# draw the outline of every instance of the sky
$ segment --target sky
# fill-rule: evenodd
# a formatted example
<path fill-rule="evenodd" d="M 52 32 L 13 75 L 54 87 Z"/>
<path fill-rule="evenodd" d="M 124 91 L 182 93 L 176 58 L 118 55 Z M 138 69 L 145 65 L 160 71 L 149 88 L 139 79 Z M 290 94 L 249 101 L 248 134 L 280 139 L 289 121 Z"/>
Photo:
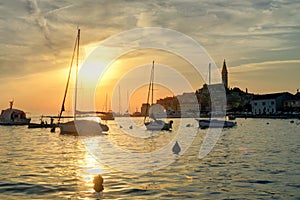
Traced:
<path fill-rule="evenodd" d="M 148 1 L 126 0 L 5 0 L 0 3 L 0 109 L 8 108 L 10 100 L 14 100 L 16 107 L 34 115 L 49 114 L 58 114 L 61 105 L 71 56 L 75 40 L 77 27 L 81 28 L 81 60 L 85 60 L 97 45 L 106 39 L 115 35 L 135 28 L 154 27 L 166 28 L 184 34 L 196 41 L 204 48 L 214 61 L 218 68 L 222 68 L 223 60 L 226 59 L 229 76 L 229 87 L 240 87 L 243 91 L 247 88 L 250 93 L 261 94 L 286 91 L 294 94 L 300 87 L 300 2 L 296 0 L 285 1 L 281 0 L 234 0 L 230 1 L 220 0 L 154 0 Z M 109 102 L 117 98 L 121 87 L 123 104 L 136 96 L 143 84 L 134 89 L 126 88 L 126 83 L 122 85 L 120 79 L 129 71 L 134 72 L 137 77 L 142 77 L 148 81 L 152 60 L 179 69 L 185 78 L 189 80 L 192 90 L 200 89 L 206 77 L 193 77 L 190 64 L 183 59 L 165 52 L 149 50 L 138 50 L 129 53 L 118 60 L 112 65 L 112 70 L 105 75 L 104 79 L 110 82 L 110 87 L 102 85 L 98 106 L 102 108 L 105 103 L 104 98 L 109 93 Z M 150 63 L 140 72 L 134 70 L 135 66 L 141 70 L 146 63 Z M 171 96 L 184 91 L 169 91 Z M 163 97 L 159 92 L 156 96 Z M 132 105 L 133 109 L 138 106 Z"/>

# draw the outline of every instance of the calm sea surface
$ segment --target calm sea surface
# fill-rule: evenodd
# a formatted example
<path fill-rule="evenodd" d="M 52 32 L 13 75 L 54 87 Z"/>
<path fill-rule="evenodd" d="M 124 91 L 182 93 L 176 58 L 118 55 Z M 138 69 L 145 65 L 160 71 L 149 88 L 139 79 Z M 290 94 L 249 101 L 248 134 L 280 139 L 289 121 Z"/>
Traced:
<path fill-rule="evenodd" d="M 103 140 L 110 141 L 127 152 L 136 152 L 147 153 L 151 157 L 151 151 L 160 149 L 175 137 L 181 119 L 174 119 L 174 130 L 170 132 L 147 133 L 149 137 L 135 139 L 127 134 L 132 124 L 128 123 L 122 127 L 115 121 L 109 122 L 110 132 L 106 135 L 85 138 L 85 143 L 78 137 L 59 135 L 59 130 L 51 134 L 49 129 L 29 129 L 25 126 L 21 127 L 10 127 L 0 126 L 0 199 L 132 199 L 300 199 L 300 120 L 295 120 L 292 124 L 290 120 L 268 119 L 237 119 L 237 126 L 231 129 L 225 129 L 212 150 L 206 157 L 198 159 L 199 150 L 207 131 L 198 129 L 193 119 L 183 119 L 181 128 L 185 135 L 182 141 L 195 136 L 193 142 L 185 152 L 180 152 L 169 165 L 158 170 L 134 173 L 124 169 L 131 168 L 133 162 L 129 156 L 124 162 L 123 154 L 111 153 L 110 146 L 103 144 L 101 153 L 96 156 L 87 149 L 85 144 L 94 145 L 96 150 Z M 93 177 L 100 173 L 104 178 L 104 191 L 100 193 L 93 192 Z M 97 162 L 107 158 L 112 163 L 120 163 L 119 167 L 114 167 L 106 162 Z M 142 168 L 138 160 L 135 160 L 135 167 Z M 135 124 L 141 124 L 142 119 L 135 119 Z M 145 168 L 150 169 L 145 161 Z M 156 166 L 160 163 L 151 163 Z"/>

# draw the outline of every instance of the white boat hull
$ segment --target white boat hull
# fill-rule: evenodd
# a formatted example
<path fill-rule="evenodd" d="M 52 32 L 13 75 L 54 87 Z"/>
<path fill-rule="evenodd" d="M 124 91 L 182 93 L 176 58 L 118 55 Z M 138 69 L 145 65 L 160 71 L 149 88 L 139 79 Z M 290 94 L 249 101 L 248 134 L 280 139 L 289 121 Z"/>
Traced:
<path fill-rule="evenodd" d="M 109 130 L 108 126 L 105 125 L 95 121 L 89 120 L 77 120 L 75 121 L 70 121 L 65 123 L 61 123 L 57 126 L 60 128 L 60 134 L 75 135 L 75 136 L 94 135 L 99 135 L 104 133 L 102 132 L 106 132 Z"/>

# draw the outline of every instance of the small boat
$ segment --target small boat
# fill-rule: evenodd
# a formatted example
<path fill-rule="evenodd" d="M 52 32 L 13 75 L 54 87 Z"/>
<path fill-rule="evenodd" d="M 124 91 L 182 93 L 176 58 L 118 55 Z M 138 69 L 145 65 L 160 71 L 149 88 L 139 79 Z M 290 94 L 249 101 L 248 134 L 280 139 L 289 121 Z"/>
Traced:
<path fill-rule="evenodd" d="M 30 122 L 31 118 L 27 118 L 25 112 L 21 110 L 13 108 L 13 102 L 15 101 L 10 101 L 10 108 L 1 111 L 0 120 L 0 125 L 9 125 L 7 126 L 16 125 L 28 125 Z"/>
<path fill-rule="evenodd" d="M 41 123 L 29 123 L 28 126 L 28 128 L 52 128 L 57 125 L 53 124 Z"/>
<path fill-rule="evenodd" d="M 112 120 L 116 119 L 114 117 L 114 112 L 113 114 L 112 110 L 108 110 L 107 107 L 108 109 L 107 102 L 108 104 L 107 95 L 106 93 L 105 107 L 105 111 L 101 112 L 100 118 L 102 119 L 100 120 Z"/>
<path fill-rule="evenodd" d="M 100 115 L 101 120 L 114 120 L 114 118 L 115 120 L 114 115 L 112 111 L 107 111 L 109 112 L 102 112 L 102 115 Z"/>
<path fill-rule="evenodd" d="M 51 128 L 56 127 L 56 124 L 53 123 L 54 120 L 53 117 L 50 117 L 50 121 L 49 125 L 45 119 L 45 121 L 43 120 L 44 116 L 41 116 L 40 121 L 42 122 L 38 123 L 30 123 L 28 124 L 28 128 L 32 129 L 33 128 Z"/>
<path fill-rule="evenodd" d="M 145 122 L 145 127 L 146 125 L 147 130 L 168 130 L 168 131 L 172 129 L 172 126 L 173 122 L 171 119 L 169 123 L 167 123 L 161 120 L 152 120 L 148 122 Z"/>
<path fill-rule="evenodd" d="M 232 115 L 228 115 L 228 119 L 231 120 L 235 120 L 236 118 L 236 116 Z"/>
<path fill-rule="evenodd" d="M 210 128 L 230 128 L 236 126 L 236 122 L 229 121 L 223 120 L 212 119 L 208 120 L 204 120 L 196 119 L 197 120 L 199 124 L 199 128 L 203 129 Z"/>
<path fill-rule="evenodd" d="M 98 135 L 109 130 L 108 126 L 97 121 L 88 119 L 87 118 L 77 119 L 81 116 L 77 116 L 78 114 L 76 102 L 77 102 L 77 79 L 78 73 L 77 75 L 78 69 L 79 52 L 80 46 L 79 48 L 80 40 L 80 29 L 78 29 L 75 45 L 70 66 L 70 68 L 66 86 L 63 100 L 60 112 L 58 118 L 58 125 L 57 125 L 60 129 L 60 134 L 75 135 L 73 136 L 84 135 Z M 62 114 L 65 110 L 65 102 L 68 90 L 73 63 L 74 58 L 76 54 L 76 61 L 75 88 L 74 115 L 70 118 L 74 119 L 72 120 L 64 123 L 60 122 L 60 119 L 63 118 Z M 54 126 L 51 130 L 51 132 L 54 132 L 55 128 Z"/>
<path fill-rule="evenodd" d="M 147 107 L 146 109 L 148 114 L 148 110 L 149 112 L 149 116 L 146 114 L 144 117 L 144 125 L 146 126 L 147 130 L 168 130 L 168 131 L 172 130 L 172 126 L 173 122 L 172 120 L 168 122 L 168 123 L 161 120 L 156 119 L 156 117 L 155 117 L 157 113 L 150 113 L 151 109 L 149 109 L 150 105 L 149 103 L 150 93 L 151 95 L 151 106 L 153 106 L 153 99 L 154 81 L 154 61 L 153 61 L 150 78 L 147 100 Z"/>

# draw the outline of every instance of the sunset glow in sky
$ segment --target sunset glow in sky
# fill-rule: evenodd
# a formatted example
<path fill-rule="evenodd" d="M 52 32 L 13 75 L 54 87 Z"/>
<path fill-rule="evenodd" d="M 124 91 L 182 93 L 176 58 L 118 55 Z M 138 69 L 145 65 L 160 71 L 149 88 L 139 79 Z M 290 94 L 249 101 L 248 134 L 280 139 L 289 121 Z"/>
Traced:
<path fill-rule="evenodd" d="M 0 110 L 9 107 L 8 101 L 14 99 L 16 107 L 24 110 L 34 115 L 49 114 L 57 114 L 61 105 L 70 61 L 78 25 L 81 30 L 81 62 L 83 63 L 85 59 L 100 42 L 116 34 L 136 28 L 149 27 L 158 27 L 171 29 L 187 35 L 204 47 L 220 69 L 225 58 L 229 74 L 229 87 L 238 87 L 253 93 L 267 93 L 288 91 L 294 94 L 300 87 L 300 11 L 300 2 L 295 0 L 286 1 L 278 0 L 243 1 L 175 0 L 132 1 L 116 0 L 99 1 L 89 0 L 6 0 L 0 2 L 0 25 L 1 29 L 0 40 Z M 147 83 L 149 79 L 152 60 L 159 66 L 169 66 L 179 71 L 188 80 L 194 90 L 202 87 L 204 77 L 195 76 L 188 62 L 170 53 L 157 50 L 140 50 L 128 53 L 116 60 L 103 77 L 95 95 L 97 102 L 97 108 L 102 109 L 107 92 L 111 101 L 117 101 L 119 86 L 122 92 L 122 108 L 126 107 L 127 100 L 134 101 L 133 96 L 140 96 L 133 90 L 123 81 L 129 79 L 133 80 L 144 79 Z M 158 79 L 172 79 L 171 75 L 158 71 Z M 132 111 L 141 106 L 130 102 Z M 170 91 L 170 93 L 178 94 L 191 91 L 178 91 Z M 158 89 L 155 94 L 159 97 L 164 97 Z M 101 61 L 89 65 L 102 66 Z M 93 92 L 86 88 L 86 93 Z M 124 80 L 120 81 L 122 76 Z"/>

